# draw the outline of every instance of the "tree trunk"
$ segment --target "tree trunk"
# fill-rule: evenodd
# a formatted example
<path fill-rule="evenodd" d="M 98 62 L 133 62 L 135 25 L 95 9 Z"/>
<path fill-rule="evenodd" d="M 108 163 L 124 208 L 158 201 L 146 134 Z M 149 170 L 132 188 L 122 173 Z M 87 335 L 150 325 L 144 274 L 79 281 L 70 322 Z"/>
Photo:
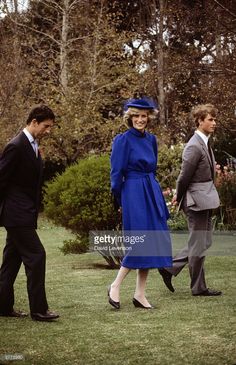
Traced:
<path fill-rule="evenodd" d="M 61 36 L 60 57 L 60 80 L 62 88 L 64 95 L 68 94 L 67 93 L 68 85 L 68 60 L 67 43 L 68 39 L 69 19 L 69 0 L 63 0 L 63 6 L 62 23 Z"/>
<path fill-rule="evenodd" d="M 16 13 L 17 15 L 18 11 L 18 0 L 13 0 L 13 5 L 14 5 L 13 9 L 14 13 Z"/>
<path fill-rule="evenodd" d="M 222 58 L 222 48 L 221 39 L 221 35 L 216 35 L 215 39 L 216 45 L 216 56 L 218 60 L 221 60 Z"/>
<path fill-rule="evenodd" d="M 164 64 L 163 59 L 164 61 L 163 42 L 163 32 L 164 12 L 164 8 L 165 0 L 160 0 L 160 12 L 159 29 L 159 33 L 157 45 L 157 52 L 158 74 L 158 90 L 159 112 L 160 125 L 165 125 L 165 102 L 164 81 Z"/>

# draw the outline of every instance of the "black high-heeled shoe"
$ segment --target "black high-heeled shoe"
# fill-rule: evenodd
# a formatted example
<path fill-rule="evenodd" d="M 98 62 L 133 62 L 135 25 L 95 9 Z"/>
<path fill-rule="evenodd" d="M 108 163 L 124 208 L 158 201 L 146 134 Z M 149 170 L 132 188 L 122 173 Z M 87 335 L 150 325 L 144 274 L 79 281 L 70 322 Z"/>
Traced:
<path fill-rule="evenodd" d="M 110 287 L 109 285 L 108 290 L 109 304 L 111 305 L 116 309 L 120 309 L 120 302 L 117 302 L 113 300 L 110 296 L 111 285 Z"/>
<path fill-rule="evenodd" d="M 154 307 L 153 306 L 147 307 L 145 306 L 137 300 L 138 299 L 133 298 L 133 302 L 134 306 L 138 308 L 149 309 L 154 309 Z"/>

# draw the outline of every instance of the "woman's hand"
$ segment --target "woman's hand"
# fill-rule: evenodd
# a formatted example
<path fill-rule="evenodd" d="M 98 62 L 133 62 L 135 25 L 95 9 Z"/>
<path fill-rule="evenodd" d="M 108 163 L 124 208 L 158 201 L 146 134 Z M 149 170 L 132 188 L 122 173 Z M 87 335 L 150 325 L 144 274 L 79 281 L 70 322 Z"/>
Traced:
<path fill-rule="evenodd" d="M 121 225 L 122 223 L 122 207 L 119 207 L 117 211 L 118 213 L 118 220 L 120 223 Z"/>

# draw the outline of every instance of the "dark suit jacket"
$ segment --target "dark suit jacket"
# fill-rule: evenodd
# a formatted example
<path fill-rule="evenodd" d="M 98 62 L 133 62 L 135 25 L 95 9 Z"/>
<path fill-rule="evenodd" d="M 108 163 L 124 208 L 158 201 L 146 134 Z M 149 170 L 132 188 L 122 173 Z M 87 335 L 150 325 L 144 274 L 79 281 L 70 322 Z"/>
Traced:
<path fill-rule="evenodd" d="M 40 156 L 37 159 L 33 149 L 28 139 L 23 131 L 7 144 L 0 158 L 0 225 L 7 227 L 37 227 L 37 220 L 40 198 L 42 175 L 42 160 Z"/>

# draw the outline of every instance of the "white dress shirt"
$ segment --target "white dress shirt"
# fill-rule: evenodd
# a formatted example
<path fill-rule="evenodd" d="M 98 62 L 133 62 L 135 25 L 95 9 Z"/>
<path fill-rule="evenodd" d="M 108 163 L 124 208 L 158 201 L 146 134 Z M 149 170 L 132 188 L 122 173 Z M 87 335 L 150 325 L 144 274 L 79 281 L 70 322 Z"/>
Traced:
<path fill-rule="evenodd" d="M 34 138 L 26 128 L 24 128 L 23 131 L 28 139 L 36 155 L 37 158 L 38 156 L 38 144 L 36 140 Z"/>
<path fill-rule="evenodd" d="M 208 148 L 208 141 L 210 136 L 206 136 L 205 134 L 198 130 L 196 130 L 195 133 L 199 135 L 202 139 Z"/>

